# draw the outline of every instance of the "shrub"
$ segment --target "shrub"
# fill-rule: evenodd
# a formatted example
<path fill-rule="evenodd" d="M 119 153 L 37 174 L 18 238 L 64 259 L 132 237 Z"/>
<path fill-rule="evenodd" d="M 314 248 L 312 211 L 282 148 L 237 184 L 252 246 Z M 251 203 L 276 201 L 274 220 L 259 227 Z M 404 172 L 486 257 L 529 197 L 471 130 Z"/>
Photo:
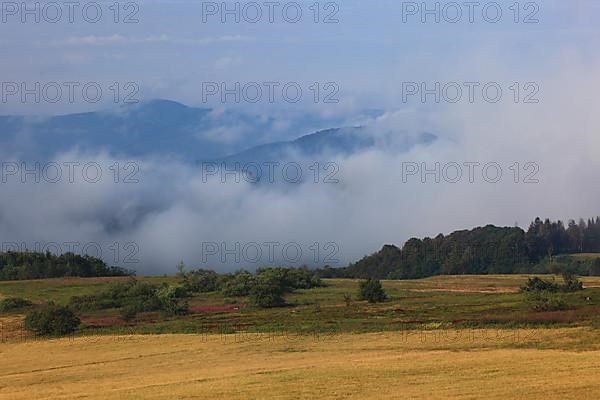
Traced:
<path fill-rule="evenodd" d="M 125 321 L 128 322 L 134 320 L 137 314 L 137 310 L 136 310 L 135 306 L 127 305 L 129 306 L 122 307 L 120 311 L 121 318 Z"/>
<path fill-rule="evenodd" d="M 225 282 L 222 289 L 222 294 L 229 297 L 236 297 L 247 296 L 250 294 L 253 283 L 254 278 L 252 274 L 244 270 L 238 270 L 234 275 L 229 277 Z"/>
<path fill-rule="evenodd" d="M 120 308 L 122 312 L 122 317 L 129 317 L 134 313 L 163 310 L 168 314 L 178 314 L 188 310 L 184 304 L 180 304 L 179 299 L 186 297 L 189 294 L 184 285 L 166 285 L 159 286 L 131 279 L 129 281 L 112 285 L 106 290 L 98 294 L 85 296 L 75 296 L 71 298 L 69 305 L 74 309 L 80 311 L 84 311 L 111 308 Z"/>
<path fill-rule="evenodd" d="M 186 314 L 189 306 L 188 306 L 187 302 L 180 302 L 180 299 L 184 297 L 186 292 L 182 286 L 178 285 L 165 285 L 156 291 L 156 296 L 160 302 L 161 310 L 168 315 L 181 315 Z"/>
<path fill-rule="evenodd" d="M 0 302 L 0 312 L 5 312 L 14 311 L 29 307 L 32 305 L 31 301 L 22 298 L 18 298 L 7 298 L 1 301 Z"/>
<path fill-rule="evenodd" d="M 80 324 L 80 320 L 69 308 L 50 303 L 38 310 L 34 310 L 27 315 L 24 322 L 24 328 L 38 336 L 59 336 L 68 334 L 74 332 Z"/>
<path fill-rule="evenodd" d="M 573 292 L 583 290 L 583 284 L 574 275 L 574 274 L 568 271 L 562 271 L 562 277 L 564 282 L 563 285 L 552 282 L 546 281 L 538 277 L 530 278 L 525 286 L 521 288 L 521 291 L 526 292 L 539 292 L 541 291 L 553 293 L 560 292 Z"/>
<path fill-rule="evenodd" d="M 546 291 L 536 291 L 527 293 L 526 301 L 534 311 L 558 311 L 567 309 L 568 307 L 566 303 L 560 296 L 555 293 Z"/>
<path fill-rule="evenodd" d="M 582 282 L 577 279 L 574 275 L 574 274 L 568 271 L 566 271 L 562 273 L 563 281 L 564 279 L 564 284 L 561 289 L 565 292 L 573 292 L 583 290 L 583 286 Z"/>
<path fill-rule="evenodd" d="M 258 268 L 256 272 L 257 276 L 264 273 L 268 273 L 275 274 L 279 276 L 286 292 L 295 290 L 296 289 L 309 289 L 324 286 L 317 272 L 312 272 L 306 267 L 296 268 L 270 267 L 268 268 Z"/>
<path fill-rule="evenodd" d="M 370 279 L 360 282 L 359 287 L 359 292 L 358 296 L 359 300 L 366 300 L 370 303 L 382 302 L 386 299 L 386 295 L 379 280 Z"/>
<path fill-rule="evenodd" d="M 156 311 L 160 310 L 162 306 L 161 300 L 157 296 L 157 287 L 145 282 L 136 281 L 124 291 L 117 300 L 118 307 L 130 306 L 135 308 L 137 312 Z"/>
<path fill-rule="evenodd" d="M 521 288 L 522 291 L 527 292 L 537 292 L 541 291 L 552 292 L 552 293 L 560 291 L 560 286 L 553 282 L 546 281 L 538 277 L 529 278 L 525 286 Z"/>
<path fill-rule="evenodd" d="M 272 273 L 261 273 L 255 277 L 251 290 L 250 297 L 251 295 L 251 300 L 257 307 L 266 308 L 279 307 L 285 305 L 283 295 L 285 292 L 284 286 L 279 275 Z"/>
<path fill-rule="evenodd" d="M 184 282 L 183 284 L 186 290 L 190 293 L 201 293 L 217 291 L 219 288 L 219 276 L 216 272 L 207 270 L 196 270 L 191 272 L 184 275 Z"/>

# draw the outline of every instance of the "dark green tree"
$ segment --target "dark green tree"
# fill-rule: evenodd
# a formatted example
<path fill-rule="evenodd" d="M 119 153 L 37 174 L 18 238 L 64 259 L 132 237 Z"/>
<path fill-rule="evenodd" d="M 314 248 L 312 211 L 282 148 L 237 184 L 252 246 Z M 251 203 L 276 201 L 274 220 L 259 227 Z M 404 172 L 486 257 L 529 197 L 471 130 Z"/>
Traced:
<path fill-rule="evenodd" d="M 385 301 L 386 297 L 387 297 L 383 289 L 380 280 L 369 279 L 359 283 L 359 289 L 358 296 L 359 300 L 366 300 L 370 303 L 374 303 L 381 302 Z"/>

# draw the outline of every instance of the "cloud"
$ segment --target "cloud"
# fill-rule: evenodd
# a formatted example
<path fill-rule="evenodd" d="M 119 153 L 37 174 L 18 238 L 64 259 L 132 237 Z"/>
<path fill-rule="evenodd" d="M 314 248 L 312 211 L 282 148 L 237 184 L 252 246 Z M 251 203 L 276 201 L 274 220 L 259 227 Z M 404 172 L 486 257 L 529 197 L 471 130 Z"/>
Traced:
<path fill-rule="evenodd" d="M 399 110 L 366 122 L 366 133 L 381 139 L 392 137 L 400 144 L 426 130 L 436 133 L 442 138 L 429 146 L 418 146 L 407 152 L 399 153 L 385 140 L 379 148 L 347 157 L 331 155 L 327 160 L 337 166 L 334 176 L 338 183 L 323 183 L 323 177 L 332 170 L 321 171 L 317 184 L 313 180 L 312 170 L 304 169 L 306 180 L 301 184 L 274 185 L 254 184 L 231 175 L 224 179 L 218 174 L 208 177 L 201 167 L 166 159 L 115 159 L 105 154 L 64 153 L 56 162 L 94 160 L 105 167 L 105 179 L 96 185 L 84 182 L 49 184 L 27 184 L 11 181 L 5 184 L 0 204 L 1 235 L 13 242 L 99 242 L 107 259 L 113 257 L 111 246 L 136 243 L 138 263 L 131 266 L 143 273 L 169 273 L 181 258 L 189 265 L 228 270 L 267 264 L 343 265 L 377 249 L 386 242 L 400 244 L 411 236 L 425 236 L 488 223 L 511 226 L 516 221 L 524 226 L 537 215 L 560 218 L 598 215 L 597 201 L 600 191 L 594 183 L 600 164 L 597 153 L 600 148 L 600 139 L 596 133 L 600 116 L 590 111 L 598 106 L 596 89 L 600 81 L 597 64 L 582 63 L 570 54 L 537 80 L 543 89 L 539 104 L 487 103 L 465 104 L 424 114 L 417 110 Z M 129 161 L 139 166 L 136 184 L 114 183 L 111 165 L 125 166 Z M 484 175 L 483 167 L 490 162 L 500 166 L 503 174 L 498 182 L 491 182 L 495 174 Z M 294 263 L 282 253 L 285 245 L 290 253 L 300 247 L 303 256 Z M 463 178 L 454 184 L 448 180 L 456 175 L 449 165 L 461 165 Z M 478 163 L 471 183 L 466 163 Z M 260 262 L 250 262 L 257 247 L 263 252 Z M 273 259 L 269 259 L 269 247 L 264 243 L 277 243 Z M 418 166 L 419 172 L 407 174 L 407 166 Z M 525 167 L 529 162 L 539 169 Z"/>
<path fill-rule="evenodd" d="M 237 66 L 241 64 L 243 62 L 242 61 L 241 57 L 222 57 L 224 58 L 220 58 L 215 61 L 215 68 L 218 69 L 222 69 L 233 66 Z"/>
<path fill-rule="evenodd" d="M 599 106 L 600 62 L 595 52 L 597 37 L 586 33 L 598 31 L 589 21 L 596 14 L 564 4 L 559 7 L 571 10 L 585 23 L 579 28 L 562 13 L 556 13 L 552 22 L 552 4 L 545 8 L 542 23 L 534 25 L 510 25 L 510 36 L 501 27 L 482 23 L 461 25 L 464 37 L 451 35 L 455 26 L 414 24 L 400 32 L 389 23 L 367 25 L 343 32 L 343 41 L 321 28 L 341 29 L 352 24 L 310 26 L 317 39 L 293 37 L 293 26 L 265 26 L 264 37 L 295 41 L 296 46 L 276 47 L 281 57 L 265 58 L 268 49 L 252 49 L 241 57 L 215 53 L 214 58 L 190 59 L 190 65 L 202 65 L 198 73 L 202 80 L 211 68 L 233 66 L 243 59 L 248 81 L 264 75 L 267 79 L 339 82 L 341 103 L 337 105 L 313 104 L 311 111 L 325 115 L 341 115 L 384 104 L 388 112 L 376 118 L 361 118 L 357 120 L 377 140 L 378 148 L 346 157 L 332 155 L 326 160 L 338 168 L 320 171 L 316 184 L 313 170 L 304 169 L 305 183 L 280 185 L 254 184 L 234 176 L 206 175 L 201 166 L 160 158 L 117 158 L 101 152 L 83 153 L 74 149 L 57 156 L 56 162 L 78 161 L 82 165 L 93 160 L 103 167 L 104 179 L 94 184 L 79 179 L 72 183 L 21 183 L 20 176 L 9 176 L 0 196 L 0 235 L 8 242 L 26 243 L 32 249 L 36 243 L 99 243 L 108 262 L 135 268 L 141 273 L 169 273 L 181 258 L 190 266 L 226 270 L 268 264 L 291 264 L 282 252 L 285 245 L 298 244 L 303 254 L 295 263 L 343 265 L 380 248 L 385 243 L 400 244 L 412 236 L 428 236 L 489 223 L 501 225 L 526 224 L 537 216 L 556 218 L 585 217 L 599 214 L 597 177 L 600 166 Z M 503 101 L 492 104 L 484 101 L 428 104 L 401 102 L 402 81 L 500 81 L 505 91 Z M 72 63 L 80 62 L 77 51 L 113 46 L 169 44 L 203 46 L 254 41 L 251 36 L 211 34 L 203 38 L 190 38 L 184 29 L 177 36 L 168 34 L 129 36 L 119 34 L 75 36 L 43 43 L 73 51 Z M 197 102 L 197 84 L 167 67 L 169 77 L 161 76 L 160 70 L 150 70 L 147 81 L 165 92 L 188 89 Z M 537 105 L 512 101 L 510 87 L 517 80 L 521 85 L 534 80 L 540 88 Z M 234 123 L 206 133 L 212 139 L 232 142 L 244 134 L 243 123 Z M 0 147 L 5 162 L 17 162 L 27 158 L 27 137 L 22 135 L 17 146 Z M 441 138 L 430 146 L 418 146 L 405 153 L 394 150 L 424 131 L 434 133 Z M 376 38 L 387 33 L 407 46 L 382 45 Z M 132 162 L 137 168 L 138 183 L 122 183 Z M 259 263 L 248 262 L 251 253 L 256 243 L 264 254 Z M 494 182 L 493 170 L 482 172 L 486 165 L 501 167 L 500 181 Z M 137 64 L 122 69 L 142 76 L 146 71 Z M 265 243 L 279 243 L 272 260 Z M 119 165 L 120 179 L 115 184 L 114 166 Z M 337 183 L 322 182 L 332 172 Z M 130 254 L 140 262 L 123 263 Z M 461 180 L 452 183 L 458 165 Z M 253 34 L 261 33 L 254 26 L 245 28 Z M 278 128 L 284 133 L 288 126 L 284 123 Z M 369 5 L 370 13 L 382 11 Z"/>
<path fill-rule="evenodd" d="M 49 42 L 49 45 L 54 47 L 87 46 L 135 45 L 140 44 L 160 44 L 185 45 L 207 45 L 223 43 L 248 42 L 254 40 L 251 37 L 239 35 L 226 35 L 214 37 L 194 38 L 183 38 L 175 37 L 165 34 L 153 36 L 137 37 L 130 37 L 115 33 L 114 34 L 105 36 L 94 35 L 78 36 L 72 36 L 68 38 Z"/>

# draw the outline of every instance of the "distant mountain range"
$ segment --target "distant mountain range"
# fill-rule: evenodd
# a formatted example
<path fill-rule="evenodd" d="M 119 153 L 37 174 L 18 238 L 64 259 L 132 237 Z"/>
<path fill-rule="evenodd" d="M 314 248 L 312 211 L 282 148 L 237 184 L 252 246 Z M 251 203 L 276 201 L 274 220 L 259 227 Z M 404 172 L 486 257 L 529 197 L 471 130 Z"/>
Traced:
<path fill-rule="evenodd" d="M 328 119 L 306 114 L 296 115 L 286 119 L 192 107 L 168 100 L 155 100 L 147 102 L 124 106 L 116 110 L 92 112 L 46 117 L 16 116 L 0 116 L 0 145 L 5 153 L 17 158 L 41 160 L 50 159 L 56 154 L 76 148 L 83 151 L 93 151 L 104 150 L 116 155 L 139 157 L 155 155 L 168 156 L 173 155 L 190 162 L 219 161 L 228 162 L 256 162 L 282 160 L 292 157 L 317 158 L 322 154 L 348 155 L 372 148 L 377 144 L 375 138 L 360 127 L 339 127 L 344 121 L 333 118 Z M 437 139 L 435 135 L 424 133 L 415 138 L 408 139 L 399 150 L 404 151 L 417 144 L 428 144 Z M 364 115 L 376 116 L 382 112 L 370 111 Z"/>
<path fill-rule="evenodd" d="M 227 163 L 238 163 L 243 164 L 251 162 L 272 161 L 298 160 L 323 161 L 326 156 L 347 156 L 374 148 L 378 145 L 376 138 L 368 133 L 362 126 L 352 128 L 332 128 L 305 135 L 295 140 L 271 143 L 254 147 L 239 153 L 226 157 L 220 161 Z M 403 152 L 418 144 L 430 144 L 438 138 L 434 135 L 429 133 L 422 133 L 415 138 L 408 138 L 395 150 Z"/>

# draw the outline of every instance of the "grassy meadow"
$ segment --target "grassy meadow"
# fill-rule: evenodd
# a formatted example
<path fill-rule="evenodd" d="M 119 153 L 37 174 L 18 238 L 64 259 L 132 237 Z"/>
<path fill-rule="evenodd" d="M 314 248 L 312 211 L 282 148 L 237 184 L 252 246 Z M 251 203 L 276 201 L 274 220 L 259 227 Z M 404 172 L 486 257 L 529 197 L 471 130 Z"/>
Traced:
<path fill-rule="evenodd" d="M 348 295 L 355 299 L 358 285 L 357 280 L 337 279 L 325 280 L 326 287 L 298 291 L 285 296 L 288 307 L 263 309 L 249 305 L 247 298 L 228 298 L 217 292 L 198 294 L 189 300 L 190 311 L 189 315 L 168 317 L 159 312 L 140 313 L 134 321 L 124 322 L 116 309 L 99 310 L 80 313 L 82 323 L 78 335 L 108 334 L 199 333 L 272 332 L 316 333 L 371 332 L 419 329 L 450 329 L 480 327 L 508 328 L 546 326 L 600 326 L 600 278 L 581 278 L 587 290 L 563 295 L 570 307 L 563 311 L 537 312 L 531 310 L 519 289 L 528 277 L 523 275 L 490 276 L 442 276 L 418 280 L 398 281 L 382 281 L 389 300 L 375 305 L 354 300 L 346 302 L 344 296 Z M 129 278 L 64 278 L 33 281 L 0 282 L 0 297 L 24 297 L 38 304 L 49 300 L 66 305 L 72 296 L 95 293 L 107 289 L 111 283 Z M 27 335 L 20 329 L 17 334 L 19 314 L 0 315 L 0 338 Z M 155 283 L 177 281 L 175 277 L 138 278 Z"/>

